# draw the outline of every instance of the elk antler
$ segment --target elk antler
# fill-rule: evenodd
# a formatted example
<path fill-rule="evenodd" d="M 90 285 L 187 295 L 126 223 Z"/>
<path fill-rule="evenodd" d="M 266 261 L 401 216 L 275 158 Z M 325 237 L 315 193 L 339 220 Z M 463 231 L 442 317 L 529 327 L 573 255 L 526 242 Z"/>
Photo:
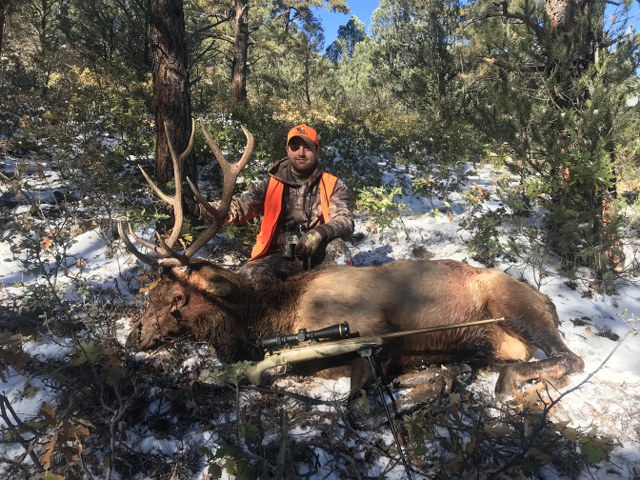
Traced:
<path fill-rule="evenodd" d="M 217 160 L 223 172 L 223 188 L 222 197 L 220 203 L 216 209 L 212 208 L 188 177 L 187 180 L 195 197 L 203 208 L 211 214 L 213 218 L 212 222 L 202 235 L 187 248 L 184 254 L 189 258 L 201 248 L 221 229 L 230 207 L 233 196 L 233 192 L 238 175 L 247 164 L 254 149 L 254 137 L 245 126 L 241 126 L 247 140 L 244 152 L 239 160 L 233 164 L 227 161 L 222 152 L 210 136 L 201 121 L 200 126 L 206 141 Z"/>
<path fill-rule="evenodd" d="M 147 248 L 153 250 L 156 254 L 146 254 L 137 249 L 125 231 L 122 222 L 118 222 L 118 232 L 128 250 L 144 263 L 154 266 L 165 265 L 165 266 L 186 265 L 192 256 L 210 240 L 221 228 L 230 206 L 233 195 L 234 186 L 240 172 L 246 165 L 254 149 L 254 137 L 243 125 L 243 130 L 247 139 L 245 150 L 240 160 L 234 164 L 229 163 L 213 140 L 211 139 L 202 123 L 200 125 L 206 140 L 222 169 L 224 174 L 222 199 L 220 205 L 216 210 L 212 208 L 193 184 L 189 178 L 186 178 L 196 198 L 205 209 L 214 216 L 214 221 L 209 226 L 192 244 L 181 253 L 174 248 L 181 231 L 184 219 L 184 214 L 182 206 L 182 169 L 184 162 L 193 149 L 195 133 L 195 123 L 192 123 L 192 129 L 188 146 L 179 156 L 175 153 L 166 125 L 167 141 L 173 164 L 175 185 L 175 195 L 171 197 L 163 193 L 148 175 L 143 168 L 138 165 L 143 175 L 153 190 L 160 198 L 173 207 L 174 218 L 174 225 L 170 235 L 166 241 L 156 232 L 158 246 L 136 236 L 129 224 L 129 234 L 138 242 Z"/>

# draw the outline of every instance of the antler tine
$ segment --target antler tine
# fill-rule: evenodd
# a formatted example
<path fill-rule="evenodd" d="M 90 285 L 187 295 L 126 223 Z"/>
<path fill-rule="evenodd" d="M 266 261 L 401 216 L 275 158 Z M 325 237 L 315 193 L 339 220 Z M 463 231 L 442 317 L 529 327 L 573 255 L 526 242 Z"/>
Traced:
<path fill-rule="evenodd" d="M 225 216 L 232 199 L 236 181 L 239 174 L 249 161 L 254 149 L 254 137 L 245 126 L 241 126 L 247 140 L 244 152 L 239 161 L 234 164 L 229 164 L 227 161 L 228 168 L 223 170 L 224 176 L 222 197 L 221 204 L 225 206 Z"/>
<path fill-rule="evenodd" d="M 207 229 L 185 250 L 184 255 L 186 258 L 190 258 L 208 242 L 220 229 L 220 222 L 215 222 L 211 223 Z"/>
<path fill-rule="evenodd" d="M 137 258 L 142 262 L 146 264 L 154 267 L 159 266 L 159 258 L 149 255 L 143 253 L 138 250 L 131 241 L 128 236 L 125 232 L 123 222 L 119 221 L 117 225 L 118 232 L 120 237 L 125 244 L 128 250 Z M 131 230 L 130 224 L 129 229 Z"/>
<path fill-rule="evenodd" d="M 184 220 L 184 214 L 182 206 L 182 170 L 184 162 L 191 153 L 194 147 L 195 131 L 195 124 L 192 120 L 190 139 L 186 148 L 178 157 L 171 140 L 167 124 L 164 124 L 166 138 L 173 165 L 175 189 L 175 195 L 168 203 L 173 206 L 174 221 L 174 225 L 169 238 L 166 243 L 169 247 L 165 256 L 169 256 L 180 234 Z"/>
<path fill-rule="evenodd" d="M 223 190 L 221 202 L 217 209 L 213 209 L 200 193 L 196 186 L 187 177 L 187 180 L 198 202 L 211 214 L 214 219 L 207 229 L 202 233 L 200 237 L 189 246 L 183 255 L 190 257 L 209 241 L 221 228 L 230 206 L 232 199 L 236 181 L 241 170 L 245 167 L 249 160 L 254 148 L 254 136 L 242 125 L 243 131 L 247 139 L 245 150 L 240 160 L 233 164 L 227 161 L 222 152 L 207 131 L 203 123 L 199 122 L 206 141 L 217 160 L 223 172 Z"/>
<path fill-rule="evenodd" d="M 199 203 L 212 217 L 217 218 L 219 214 L 216 209 L 212 207 L 209 203 L 202 195 L 199 190 L 192 182 L 188 176 L 187 181 L 193 193 L 195 198 Z"/>
<path fill-rule="evenodd" d="M 130 223 L 126 224 L 128 225 L 129 235 L 134 238 L 133 239 L 147 248 L 157 253 L 157 246 L 150 242 L 142 238 L 138 237 L 134 231 L 133 230 Z"/>
<path fill-rule="evenodd" d="M 245 151 L 240 159 L 237 163 L 238 172 L 244 168 L 248 162 L 253 152 L 255 143 L 253 134 L 246 128 L 243 124 L 241 127 L 244 133 L 247 140 L 247 143 L 245 147 Z"/>
<path fill-rule="evenodd" d="M 120 237 L 123 241 L 129 251 L 141 261 L 153 267 L 178 265 L 186 263 L 185 257 L 169 248 L 168 246 L 156 232 L 158 240 L 161 245 L 162 254 L 158 253 L 160 249 L 155 245 L 137 236 L 129 223 L 128 225 L 129 234 L 125 233 L 123 222 L 118 222 L 118 232 Z M 129 237 L 130 234 L 134 240 L 157 253 L 153 255 L 143 253 L 137 249 Z M 169 252 L 173 258 L 166 258 L 165 252 Z"/>
<path fill-rule="evenodd" d="M 210 213 L 213 219 L 211 223 L 203 233 L 185 250 L 184 255 L 189 258 L 195 254 L 201 248 L 208 243 L 208 242 L 221 228 L 224 218 L 219 218 L 219 212 L 212 208 L 189 178 L 186 179 L 196 199 L 200 204 L 204 208 Z"/>
<path fill-rule="evenodd" d="M 163 250 L 163 258 L 158 263 L 164 266 L 185 265 L 189 263 L 189 256 L 182 254 L 175 250 L 170 246 L 162 239 L 161 235 L 156 232 L 156 237 L 158 242 Z M 168 255 L 164 255 L 164 252 L 168 253 Z"/>
<path fill-rule="evenodd" d="M 223 172 L 223 189 L 221 203 L 219 211 L 224 212 L 225 216 L 232 199 L 236 180 L 241 170 L 245 167 L 249 160 L 254 148 L 254 137 L 245 126 L 241 127 L 247 139 L 245 150 L 240 160 L 234 164 L 227 161 L 217 145 L 209 135 L 202 123 L 200 124 L 207 143 L 214 154 Z"/>
<path fill-rule="evenodd" d="M 188 145 L 184 152 L 179 157 L 177 156 L 169 136 L 168 128 L 165 123 L 165 130 L 170 154 L 172 158 L 174 174 L 174 178 L 177 178 L 181 180 L 181 167 L 184 161 L 193 149 L 195 136 L 195 125 L 192 121 L 192 129 Z M 182 210 L 181 207 L 181 202 L 176 202 L 175 198 L 181 198 L 182 188 L 182 183 L 176 181 L 176 195 L 172 196 L 166 195 L 148 175 L 142 166 L 138 165 L 138 167 L 149 185 L 156 194 L 166 203 L 174 207 L 174 213 L 176 210 L 176 203 L 180 203 L 178 209 Z"/>
<path fill-rule="evenodd" d="M 166 195 L 155 183 L 146 172 L 143 167 L 138 164 L 137 166 L 143 175 L 145 179 L 156 195 L 162 199 L 166 203 L 172 206 L 174 202 L 173 197 Z"/>

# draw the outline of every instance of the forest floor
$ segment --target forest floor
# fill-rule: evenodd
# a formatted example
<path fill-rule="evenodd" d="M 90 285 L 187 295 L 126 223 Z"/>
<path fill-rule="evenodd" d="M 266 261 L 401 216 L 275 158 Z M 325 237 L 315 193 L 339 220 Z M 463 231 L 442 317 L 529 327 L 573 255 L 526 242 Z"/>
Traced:
<path fill-rule="evenodd" d="M 9 181 L 0 185 L 5 211 L 0 252 L 0 368 L 0 477 L 17 478 L 47 471 L 65 478 L 304 478 L 315 479 L 370 478 L 468 478 L 621 479 L 640 478 L 640 279 L 629 274 L 618 282 L 615 294 L 600 294 L 593 289 L 586 271 L 582 279 L 563 277 L 553 260 L 535 263 L 515 258 L 499 258 L 496 267 L 541 289 L 556 305 L 561 322 L 560 330 L 569 348 L 585 360 L 585 372 L 572 375 L 568 386 L 558 389 L 531 384 L 522 394 L 502 402 L 492 395 L 497 373 L 490 370 L 469 372 L 459 366 L 434 366 L 418 371 L 415 386 L 388 384 L 394 402 L 385 397 L 393 418 L 391 427 L 379 396 L 373 389 L 357 401 L 357 409 L 347 409 L 348 379 L 328 380 L 273 373 L 261 389 L 218 379 L 219 363 L 207 345 L 184 341 L 150 353 L 129 353 L 123 345 L 143 296 L 139 292 L 149 275 L 133 258 L 86 206 L 79 209 L 83 222 L 74 217 L 48 225 L 34 221 L 43 233 L 31 237 L 14 226 L 33 213 L 34 198 L 43 217 L 51 219 L 61 203 L 55 193 L 69 188 L 60 177 L 34 167 L 22 178 L 20 189 L 30 192 L 30 203 L 20 199 Z M 404 192 L 400 219 L 381 232 L 366 218 L 358 216 L 352 249 L 356 266 L 381 264 L 405 258 L 452 258 L 478 266 L 467 249 L 470 233 L 462 225 L 468 210 L 462 191 L 481 190 L 486 210 L 501 208 L 495 189 L 507 174 L 486 164 L 459 170 L 460 186 L 439 199 Z M 217 238 L 203 254 L 233 270 L 245 259 L 234 247 L 231 238 Z M 75 320 L 62 324 L 47 314 L 48 296 L 53 290 L 73 311 Z M 410 180 L 411 170 L 397 165 L 386 169 L 384 180 L 389 186 Z M 68 239 L 62 255 L 54 227 Z M 629 262 L 636 257 L 633 245 L 626 246 Z"/>

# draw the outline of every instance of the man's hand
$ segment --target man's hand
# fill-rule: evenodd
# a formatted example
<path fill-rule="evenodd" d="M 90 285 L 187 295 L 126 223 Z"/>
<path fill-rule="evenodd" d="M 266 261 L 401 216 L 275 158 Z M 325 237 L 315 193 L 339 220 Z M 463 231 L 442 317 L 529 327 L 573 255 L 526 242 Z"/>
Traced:
<path fill-rule="evenodd" d="M 207 205 L 212 209 L 214 213 L 212 213 L 207 209 L 206 209 L 204 205 L 197 204 L 198 209 L 198 213 L 199 219 L 207 221 L 207 222 L 220 221 L 224 223 L 226 222 L 226 219 L 221 217 L 218 207 L 219 207 L 219 202 L 212 202 Z"/>
<path fill-rule="evenodd" d="M 331 236 L 331 229 L 326 225 L 320 225 L 304 234 L 299 241 L 296 247 L 296 256 L 301 259 L 304 260 L 310 257 L 315 253 L 322 242 Z"/>

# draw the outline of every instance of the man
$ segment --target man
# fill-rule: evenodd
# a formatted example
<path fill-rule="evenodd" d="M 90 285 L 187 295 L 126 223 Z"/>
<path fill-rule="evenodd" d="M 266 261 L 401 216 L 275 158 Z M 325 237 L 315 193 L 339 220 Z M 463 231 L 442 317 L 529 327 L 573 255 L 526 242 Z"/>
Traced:
<path fill-rule="evenodd" d="M 351 264 L 351 256 L 345 241 L 353 232 L 353 218 L 349 206 L 349 193 L 345 184 L 338 178 L 325 172 L 318 162 L 320 150 L 318 136 L 315 129 L 303 124 L 292 128 L 287 135 L 286 144 L 287 156 L 268 169 L 269 176 L 251 187 L 246 193 L 233 199 L 226 219 L 226 223 L 237 223 L 250 220 L 263 214 L 262 224 L 249 260 L 239 271 L 253 279 L 269 276 L 284 278 L 320 265 L 333 264 Z M 200 217 L 211 221 L 210 215 L 201 208 Z"/>

